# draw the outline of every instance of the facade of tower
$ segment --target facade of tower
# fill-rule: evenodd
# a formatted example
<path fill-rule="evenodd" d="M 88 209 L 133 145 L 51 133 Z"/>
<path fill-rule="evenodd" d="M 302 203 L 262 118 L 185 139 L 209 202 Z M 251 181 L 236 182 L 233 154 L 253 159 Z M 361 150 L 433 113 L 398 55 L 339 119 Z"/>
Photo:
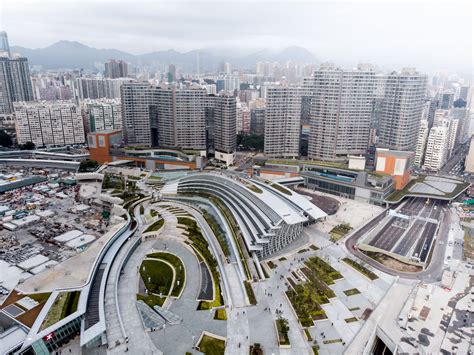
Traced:
<path fill-rule="evenodd" d="M 277 86 L 273 87 L 269 87 L 267 93 L 267 100 L 265 116 L 264 137 L 264 151 L 266 155 L 273 157 L 298 158 L 299 152 L 301 122 L 301 112 L 302 106 L 303 88 L 299 87 L 283 86 Z"/>
<path fill-rule="evenodd" d="M 128 82 L 132 82 L 135 80 L 128 78 L 107 79 L 87 78 L 77 78 L 74 83 L 76 93 L 75 95 L 80 99 L 103 99 L 101 98 L 113 99 L 120 98 L 120 89 L 122 84 Z"/>
<path fill-rule="evenodd" d="M 34 100 L 33 90 L 29 72 L 28 60 L 25 58 L 18 58 L 0 57 L 0 114 L 9 114 L 13 112 L 13 102 L 26 101 L 30 101 Z"/>
<path fill-rule="evenodd" d="M 382 104 L 382 111 L 380 121 L 378 147 L 404 151 L 415 151 L 418 137 L 418 133 L 423 111 L 423 107 L 425 100 L 427 80 L 426 76 L 418 73 L 414 69 L 408 68 L 399 73 L 394 72 L 388 75 L 386 81 L 384 98 Z"/>
<path fill-rule="evenodd" d="M 219 96 L 210 97 L 213 102 L 214 100 L 214 120 L 213 129 L 215 158 L 226 163 L 228 165 L 232 165 L 235 159 L 236 145 L 236 123 L 237 119 L 236 100 L 231 93 L 223 92 L 218 95 Z"/>
<path fill-rule="evenodd" d="M 0 31 L 0 52 L 4 52 L 5 53 L 7 57 L 11 57 L 11 55 L 8 38 L 7 33 L 4 31 Z"/>
<path fill-rule="evenodd" d="M 22 102 L 14 103 L 16 132 L 18 144 L 24 144 L 28 142 L 33 142 L 37 147 L 50 146 L 60 146 L 76 144 L 81 144 L 85 142 L 85 138 L 82 115 L 80 109 L 76 104 L 66 101 L 57 101 L 55 102 Z"/>
<path fill-rule="evenodd" d="M 81 102 L 81 108 L 86 126 L 87 132 L 92 132 L 108 130 L 117 130 L 122 128 L 122 124 L 121 105 L 119 99 L 100 99 L 94 100 L 86 99 Z"/>
<path fill-rule="evenodd" d="M 114 79 L 115 78 L 121 78 L 128 77 L 129 73 L 129 65 L 126 61 L 112 59 L 105 63 L 105 77 L 108 78 Z"/>
<path fill-rule="evenodd" d="M 121 87 L 122 122 L 123 135 L 125 143 L 129 145 L 142 146 L 148 147 L 152 146 L 152 142 L 150 118 L 150 106 L 153 102 L 151 88 L 148 83 L 124 83 Z"/>
<path fill-rule="evenodd" d="M 331 161 L 344 160 L 350 155 L 365 154 L 369 143 L 370 132 L 375 91 L 375 71 L 370 65 L 362 65 L 356 70 L 343 70 L 335 68 L 332 64 L 325 64 L 318 70 L 307 84 L 312 95 L 310 119 L 311 129 L 308 145 L 308 157 L 311 159 Z"/>
<path fill-rule="evenodd" d="M 265 124 L 266 108 L 264 107 L 255 107 L 250 109 L 250 132 L 251 134 L 260 135 L 264 135 L 265 129 Z"/>

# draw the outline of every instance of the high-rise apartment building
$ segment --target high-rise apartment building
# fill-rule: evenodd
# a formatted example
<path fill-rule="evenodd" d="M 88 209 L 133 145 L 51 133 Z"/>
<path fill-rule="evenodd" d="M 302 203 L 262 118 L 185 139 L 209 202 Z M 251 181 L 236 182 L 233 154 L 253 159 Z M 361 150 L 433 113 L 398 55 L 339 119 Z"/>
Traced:
<path fill-rule="evenodd" d="M 332 161 L 345 160 L 348 155 L 354 155 L 365 154 L 368 147 L 375 90 L 375 77 L 376 73 L 373 67 L 369 65 L 360 65 L 357 70 L 344 70 L 336 68 L 331 64 L 324 64 L 316 71 L 311 79 L 306 81 L 311 97 L 311 111 L 310 116 L 311 130 L 308 145 L 308 157 L 312 159 Z"/>
<path fill-rule="evenodd" d="M 123 83 L 121 87 L 122 121 L 122 125 L 124 141 L 129 145 L 140 146 L 144 146 L 148 147 L 152 146 L 152 140 L 150 118 L 150 106 L 153 102 L 152 97 L 152 91 L 150 85 L 147 83 L 129 82 L 131 83 Z"/>
<path fill-rule="evenodd" d="M 250 132 L 251 134 L 260 135 L 264 135 L 265 131 L 265 124 L 266 108 L 264 107 L 255 107 L 250 109 Z"/>
<path fill-rule="evenodd" d="M 378 145 L 379 147 L 403 151 L 415 151 L 418 137 L 418 132 L 423 110 L 423 105 L 425 101 L 427 77 L 410 68 L 406 68 L 400 73 L 393 72 L 387 76 L 385 87 L 385 92 L 381 110 Z"/>
<path fill-rule="evenodd" d="M 431 128 L 427 142 L 423 168 L 427 170 L 434 171 L 439 171 L 445 164 L 448 156 L 449 134 L 449 127 L 443 126 L 437 126 Z"/>
<path fill-rule="evenodd" d="M 0 31 L 0 56 L 2 56 L 2 52 L 6 53 L 3 56 L 11 57 L 11 54 L 8 39 L 7 33 L 4 31 Z"/>
<path fill-rule="evenodd" d="M 108 78 L 114 79 L 115 78 L 124 78 L 129 76 L 129 65 L 126 61 L 112 59 L 105 63 L 105 77 Z"/>
<path fill-rule="evenodd" d="M 130 145 L 153 146 L 194 150 L 204 155 L 209 151 L 215 151 L 217 159 L 225 161 L 229 164 L 233 164 L 236 142 L 236 99 L 226 92 L 219 95 L 207 95 L 206 89 L 194 84 L 182 88 L 175 85 L 164 85 L 156 87 L 141 83 L 127 83 L 122 86 L 122 117 L 125 142 Z"/>
<path fill-rule="evenodd" d="M 298 158 L 299 154 L 301 123 L 302 98 L 304 92 L 302 87 L 280 86 L 268 87 L 267 96 L 267 101 L 265 115 L 264 136 L 265 134 L 264 145 L 264 154 L 274 157 Z"/>
<path fill-rule="evenodd" d="M 113 99 L 120 98 L 120 89 L 122 84 L 128 82 L 132 82 L 135 80 L 128 78 L 107 79 L 89 78 L 77 78 L 74 83 L 76 92 L 76 97 L 81 100 L 86 99 L 103 99 L 101 98 Z"/>
<path fill-rule="evenodd" d="M 448 109 L 452 108 L 455 98 L 455 94 L 454 90 L 447 90 L 440 93 L 438 101 L 439 107 L 437 108 L 442 109 Z"/>
<path fill-rule="evenodd" d="M 87 99 L 81 102 L 81 107 L 87 131 L 92 132 L 108 130 L 118 130 L 122 128 L 121 104 L 119 99 L 99 99 L 95 100 Z"/>
<path fill-rule="evenodd" d="M 418 167 L 422 167 L 424 160 L 425 153 L 426 147 L 429 131 L 429 127 L 428 120 L 425 119 L 421 120 L 420 125 L 417 142 L 413 164 Z"/>
<path fill-rule="evenodd" d="M 235 159 L 236 145 L 236 100 L 231 93 L 223 92 L 217 96 L 209 97 L 214 104 L 214 122 L 213 126 L 214 140 L 214 152 L 215 158 L 226 163 L 228 165 L 232 165 Z"/>
<path fill-rule="evenodd" d="M 37 147 L 50 146 L 60 146 L 76 144 L 81 144 L 85 142 L 84 128 L 80 108 L 72 102 L 64 101 L 58 101 L 56 102 L 20 102 L 14 103 L 15 120 L 17 140 L 18 144 L 24 144 L 28 142 L 33 142 Z"/>
<path fill-rule="evenodd" d="M 26 101 L 30 101 L 34 100 L 32 85 L 30 77 L 30 73 L 27 59 L 20 57 L 16 58 L 4 57 L 0 57 L 0 114 L 9 114 L 13 112 L 13 102 Z"/>

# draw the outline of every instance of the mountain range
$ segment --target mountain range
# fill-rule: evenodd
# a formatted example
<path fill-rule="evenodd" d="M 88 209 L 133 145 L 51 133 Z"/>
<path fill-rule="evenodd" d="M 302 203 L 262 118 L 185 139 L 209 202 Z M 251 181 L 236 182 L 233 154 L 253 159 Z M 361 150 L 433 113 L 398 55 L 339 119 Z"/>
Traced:
<path fill-rule="evenodd" d="M 87 46 L 79 42 L 62 40 L 44 48 L 33 49 L 16 46 L 11 47 L 12 51 L 28 58 L 30 65 L 40 66 L 44 69 L 77 69 L 94 70 L 97 63 L 103 63 L 110 59 L 120 59 L 129 62 L 133 65 L 148 65 L 156 67 L 161 67 L 173 64 L 185 71 L 191 71 L 196 69 L 198 52 L 201 56 L 203 70 L 215 70 L 221 61 L 230 62 L 234 68 L 253 69 L 258 61 L 264 61 L 284 63 L 288 61 L 303 63 L 319 63 L 318 59 L 307 49 L 300 47 L 289 47 L 279 51 L 264 49 L 248 54 L 243 55 L 236 51 L 229 51 L 213 49 L 194 50 L 186 52 L 179 52 L 172 49 L 164 51 L 156 51 L 140 55 L 136 55 L 115 49 L 99 49 Z"/>

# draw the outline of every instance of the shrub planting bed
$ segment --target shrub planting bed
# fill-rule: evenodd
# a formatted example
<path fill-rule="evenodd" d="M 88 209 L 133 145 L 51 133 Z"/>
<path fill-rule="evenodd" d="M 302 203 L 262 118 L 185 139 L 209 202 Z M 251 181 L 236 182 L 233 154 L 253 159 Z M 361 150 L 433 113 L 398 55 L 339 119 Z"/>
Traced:
<path fill-rule="evenodd" d="M 371 280 L 379 279 L 378 278 L 378 276 L 373 272 L 368 269 L 359 263 L 347 257 L 342 259 L 344 262 L 367 277 Z"/>

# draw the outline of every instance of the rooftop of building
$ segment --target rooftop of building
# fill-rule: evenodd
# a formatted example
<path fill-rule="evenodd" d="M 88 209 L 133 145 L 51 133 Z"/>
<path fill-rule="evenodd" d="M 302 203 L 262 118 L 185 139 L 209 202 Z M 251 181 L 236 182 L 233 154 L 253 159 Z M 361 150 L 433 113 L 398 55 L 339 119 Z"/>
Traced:
<path fill-rule="evenodd" d="M 397 203 L 406 197 L 417 197 L 430 198 L 444 200 L 452 200 L 461 194 L 461 193 L 469 188 L 470 184 L 458 179 L 438 176 L 430 175 L 419 175 L 413 179 L 401 190 L 395 191 L 385 199 L 387 203 Z"/>

